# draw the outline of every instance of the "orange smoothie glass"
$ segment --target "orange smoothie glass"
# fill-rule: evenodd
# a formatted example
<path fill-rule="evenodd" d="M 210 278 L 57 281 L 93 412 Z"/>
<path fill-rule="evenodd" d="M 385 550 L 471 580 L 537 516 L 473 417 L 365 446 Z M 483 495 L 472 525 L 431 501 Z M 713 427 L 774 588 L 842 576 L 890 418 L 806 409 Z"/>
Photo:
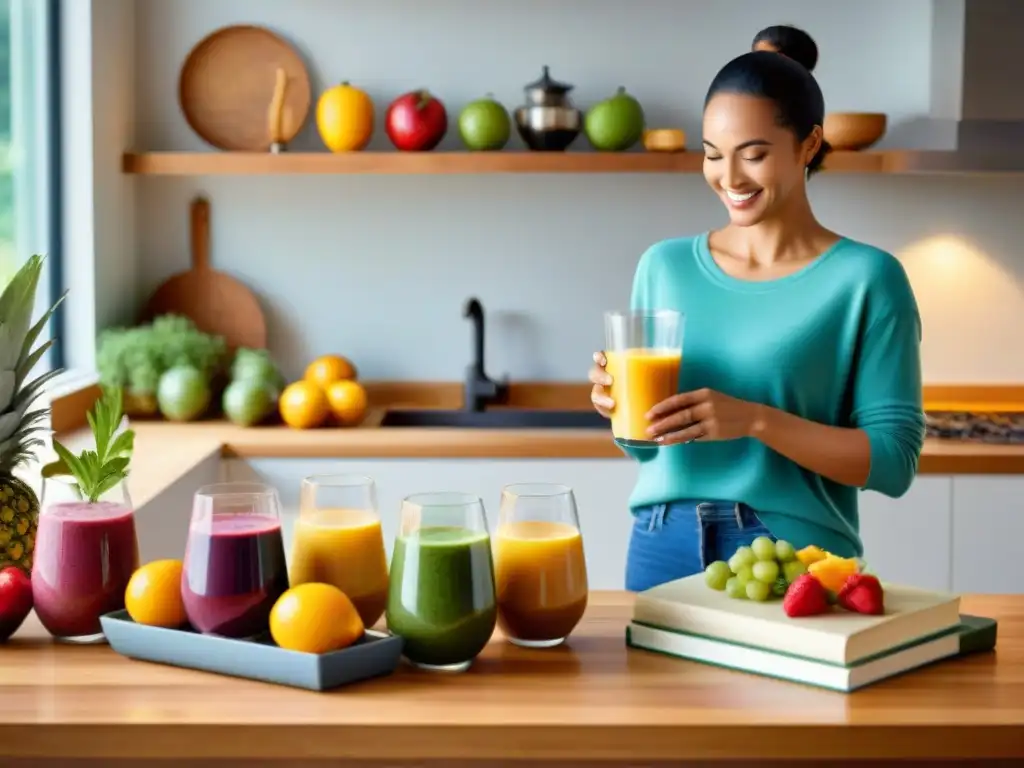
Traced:
<path fill-rule="evenodd" d="M 388 569 L 375 483 L 368 476 L 341 474 L 308 476 L 302 479 L 299 516 L 294 529 L 289 578 L 291 586 L 312 582 L 326 583 L 337 587 L 349 597 L 367 627 L 373 626 L 382 616 L 386 607 L 388 587 Z"/>
<path fill-rule="evenodd" d="M 606 370 L 613 380 L 609 393 L 615 402 L 611 420 L 612 433 L 616 441 L 627 446 L 656 445 L 645 433 L 650 424 L 645 414 L 655 405 L 678 391 L 682 352 L 684 315 L 674 310 L 639 310 L 623 312 L 609 312 L 605 313 Z"/>
<path fill-rule="evenodd" d="M 494 540 L 498 624 L 509 641 L 517 645 L 533 648 L 546 648 L 560 645 L 582 619 L 588 600 L 588 581 L 582 538 L 578 523 L 576 503 L 572 489 L 562 484 L 511 484 L 502 490 L 498 527 Z"/>

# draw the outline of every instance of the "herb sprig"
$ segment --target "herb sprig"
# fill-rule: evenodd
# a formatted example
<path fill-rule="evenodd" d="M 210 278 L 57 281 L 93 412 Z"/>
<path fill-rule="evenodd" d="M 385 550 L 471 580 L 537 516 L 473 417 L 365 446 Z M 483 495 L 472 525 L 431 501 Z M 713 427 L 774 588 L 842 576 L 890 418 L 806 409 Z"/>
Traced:
<path fill-rule="evenodd" d="M 113 387 L 105 390 L 87 416 L 96 444 L 94 450 L 86 449 L 76 456 L 57 440 L 53 439 L 53 447 L 63 465 L 75 480 L 82 498 L 91 503 L 97 502 L 102 495 L 126 479 L 133 449 L 135 433 L 129 428 L 115 435 L 123 418 L 121 388 Z"/>

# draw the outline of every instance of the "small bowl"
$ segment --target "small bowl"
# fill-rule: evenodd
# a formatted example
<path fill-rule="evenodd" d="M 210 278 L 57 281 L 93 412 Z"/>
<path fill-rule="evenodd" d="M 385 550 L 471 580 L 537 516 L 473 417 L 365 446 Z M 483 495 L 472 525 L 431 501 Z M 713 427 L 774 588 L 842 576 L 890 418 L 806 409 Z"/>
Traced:
<path fill-rule="evenodd" d="M 648 152 L 678 152 L 685 151 L 685 133 L 678 129 L 650 129 L 643 132 L 643 144 Z"/>
<path fill-rule="evenodd" d="M 836 151 L 857 151 L 865 149 L 873 145 L 884 135 L 887 125 L 887 115 L 883 113 L 830 113 L 825 116 L 823 128 L 824 138 Z"/>

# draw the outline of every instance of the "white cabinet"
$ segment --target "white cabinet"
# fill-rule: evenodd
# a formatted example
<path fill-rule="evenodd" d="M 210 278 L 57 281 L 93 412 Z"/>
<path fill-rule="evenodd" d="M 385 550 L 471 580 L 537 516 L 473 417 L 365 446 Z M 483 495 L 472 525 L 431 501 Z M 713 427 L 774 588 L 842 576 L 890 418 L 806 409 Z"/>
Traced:
<path fill-rule="evenodd" d="M 952 559 L 953 587 L 957 592 L 1016 594 L 1024 593 L 1024 479 L 1017 475 L 955 476 L 953 483 L 953 555 Z"/>
<path fill-rule="evenodd" d="M 860 493 L 860 530 L 865 549 L 864 557 L 871 569 L 886 581 L 928 589 L 947 590 L 952 589 L 951 564 L 953 553 L 953 477 L 926 475 L 917 477 L 909 491 L 902 497 L 894 499 L 872 491 Z"/>
<path fill-rule="evenodd" d="M 333 472 L 354 472 L 372 476 L 376 483 L 387 549 L 390 555 L 402 498 L 413 493 L 428 491 L 457 491 L 473 493 L 483 498 L 491 531 L 496 526 L 501 487 L 516 482 L 551 482 L 567 484 L 574 489 L 592 589 L 622 589 L 627 547 L 632 521 L 627 501 L 636 477 L 635 463 L 625 459 L 300 459 L 271 458 L 245 461 L 231 460 L 225 462 L 227 477 L 232 480 L 255 479 L 274 485 L 280 492 L 284 509 L 283 525 L 286 541 L 290 541 L 292 525 L 298 510 L 300 480 L 304 475 Z"/>

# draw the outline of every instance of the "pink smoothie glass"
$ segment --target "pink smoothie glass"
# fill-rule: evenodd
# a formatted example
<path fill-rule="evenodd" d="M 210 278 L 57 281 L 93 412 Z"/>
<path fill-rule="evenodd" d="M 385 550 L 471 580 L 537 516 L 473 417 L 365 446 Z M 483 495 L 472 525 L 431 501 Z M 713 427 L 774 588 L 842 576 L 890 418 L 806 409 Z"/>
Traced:
<path fill-rule="evenodd" d="M 276 488 L 252 481 L 205 485 L 196 492 L 186 547 L 181 589 L 183 602 L 189 622 L 200 633 L 247 639 L 268 632 L 270 610 L 289 585 L 280 517 L 280 503 Z"/>
<path fill-rule="evenodd" d="M 83 499 L 72 476 L 55 474 L 49 466 L 44 472 L 40 517 L 35 545 L 31 578 L 35 611 L 40 621 L 49 633 L 60 641 L 85 643 L 105 641 L 100 622 L 100 615 L 125 608 L 125 592 L 129 580 L 139 565 L 139 550 L 132 504 L 125 483 L 120 483 L 93 502 Z"/>

